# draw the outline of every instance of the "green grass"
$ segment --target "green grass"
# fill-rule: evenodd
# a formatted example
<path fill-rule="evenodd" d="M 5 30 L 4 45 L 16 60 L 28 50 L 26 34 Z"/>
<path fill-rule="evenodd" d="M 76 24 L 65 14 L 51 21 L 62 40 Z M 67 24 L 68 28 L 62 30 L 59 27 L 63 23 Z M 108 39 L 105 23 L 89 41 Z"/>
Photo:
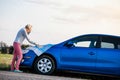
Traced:
<path fill-rule="evenodd" d="M 0 53 L 0 70 L 2 70 L 9 71 L 10 69 L 11 62 L 12 60 L 13 54 L 10 54 Z M 30 72 L 29 69 L 23 69 L 25 73 L 26 72 Z"/>
<path fill-rule="evenodd" d="M 12 60 L 12 56 L 14 56 L 10 54 L 0 53 L 0 70 L 10 70 L 10 65 Z"/>

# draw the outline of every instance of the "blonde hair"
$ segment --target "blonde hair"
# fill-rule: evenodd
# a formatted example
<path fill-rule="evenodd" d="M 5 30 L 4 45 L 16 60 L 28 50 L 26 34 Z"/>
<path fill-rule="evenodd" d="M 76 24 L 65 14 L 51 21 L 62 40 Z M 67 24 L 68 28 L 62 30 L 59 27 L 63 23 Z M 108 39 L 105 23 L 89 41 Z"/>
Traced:
<path fill-rule="evenodd" d="M 28 29 L 33 26 L 30 24 L 28 24 L 24 27 L 27 29 Z"/>

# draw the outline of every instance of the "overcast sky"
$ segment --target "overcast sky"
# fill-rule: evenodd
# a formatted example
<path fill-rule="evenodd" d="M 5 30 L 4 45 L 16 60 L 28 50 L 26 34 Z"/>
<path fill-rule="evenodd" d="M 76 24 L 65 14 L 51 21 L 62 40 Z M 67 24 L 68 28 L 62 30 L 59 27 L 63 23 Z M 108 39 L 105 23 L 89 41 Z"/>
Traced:
<path fill-rule="evenodd" d="M 31 24 L 33 25 L 33 29 L 32 32 L 29 37 L 30 37 L 31 40 L 41 44 L 54 43 L 52 44 L 58 43 L 65 40 L 79 35 L 93 33 L 111 34 L 114 35 L 120 35 L 120 0 L 0 0 L 0 41 L 4 41 L 5 42 L 9 45 L 12 45 L 13 42 L 17 33 L 20 28 L 27 24 Z M 29 42 L 25 41 L 25 44 Z"/>

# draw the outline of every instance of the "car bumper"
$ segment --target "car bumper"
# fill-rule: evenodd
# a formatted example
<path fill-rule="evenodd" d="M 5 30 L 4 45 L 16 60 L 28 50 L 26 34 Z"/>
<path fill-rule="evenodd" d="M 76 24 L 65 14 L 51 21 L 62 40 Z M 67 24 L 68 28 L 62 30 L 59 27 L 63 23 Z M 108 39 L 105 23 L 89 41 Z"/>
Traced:
<path fill-rule="evenodd" d="M 34 52 L 30 50 L 28 53 L 23 54 L 23 58 L 20 65 L 22 67 L 32 67 L 34 61 L 37 56 Z"/>

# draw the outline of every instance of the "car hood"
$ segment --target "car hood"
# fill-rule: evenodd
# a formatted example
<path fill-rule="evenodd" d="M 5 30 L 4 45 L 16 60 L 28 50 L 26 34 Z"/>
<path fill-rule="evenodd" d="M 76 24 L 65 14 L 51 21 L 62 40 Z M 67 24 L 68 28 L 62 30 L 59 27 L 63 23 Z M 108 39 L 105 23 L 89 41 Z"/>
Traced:
<path fill-rule="evenodd" d="M 53 46 L 55 45 L 51 44 L 47 44 L 45 45 L 33 46 L 28 47 L 24 50 L 22 50 L 23 54 L 25 54 L 32 50 L 37 56 L 39 56 L 43 53 L 49 49 Z"/>

